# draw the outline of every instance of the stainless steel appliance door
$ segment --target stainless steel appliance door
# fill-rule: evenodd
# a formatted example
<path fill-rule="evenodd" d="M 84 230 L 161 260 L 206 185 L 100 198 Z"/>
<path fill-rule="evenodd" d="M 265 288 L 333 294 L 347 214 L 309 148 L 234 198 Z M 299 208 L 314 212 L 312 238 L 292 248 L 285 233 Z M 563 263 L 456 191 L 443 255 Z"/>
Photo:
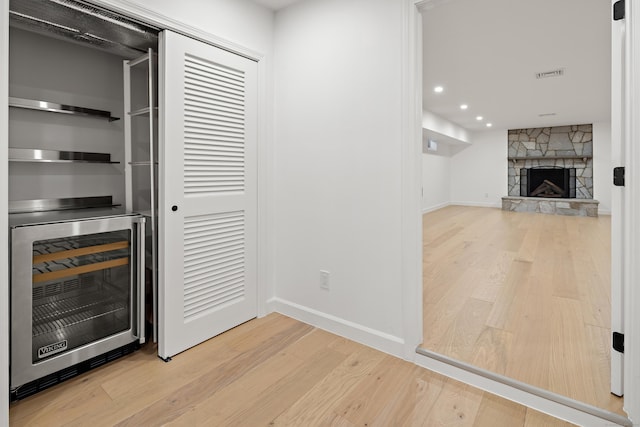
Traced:
<path fill-rule="evenodd" d="M 136 216 L 120 216 L 115 217 L 12 228 L 11 277 L 11 384 L 12 389 L 137 340 L 144 341 L 144 323 L 142 294 L 144 271 L 143 247 L 144 219 Z"/>

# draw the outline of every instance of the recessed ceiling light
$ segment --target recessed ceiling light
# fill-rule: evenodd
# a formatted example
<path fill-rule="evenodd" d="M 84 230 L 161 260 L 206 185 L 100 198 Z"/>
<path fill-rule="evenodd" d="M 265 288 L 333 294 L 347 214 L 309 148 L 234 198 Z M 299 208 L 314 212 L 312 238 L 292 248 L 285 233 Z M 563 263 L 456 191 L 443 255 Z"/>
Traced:
<path fill-rule="evenodd" d="M 469 107 L 468 106 L 467 104 L 462 104 L 461 106 L 460 104 L 460 109 L 465 110 Z"/>
<path fill-rule="evenodd" d="M 438 93 L 442 93 L 444 89 L 442 86 L 437 86 L 434 88 L 434 92 Z"/>
<path fill-rule="evenodd" d="M 483 117 L 481 116 L 477 116 L 476 119 L 478 121 L 482 121 L 483 119 Z"/>
<path fill-rule="evenodd" d="M 487 123 L 486 126 L 488 127 L 492 127 L 492 123 Z"/>

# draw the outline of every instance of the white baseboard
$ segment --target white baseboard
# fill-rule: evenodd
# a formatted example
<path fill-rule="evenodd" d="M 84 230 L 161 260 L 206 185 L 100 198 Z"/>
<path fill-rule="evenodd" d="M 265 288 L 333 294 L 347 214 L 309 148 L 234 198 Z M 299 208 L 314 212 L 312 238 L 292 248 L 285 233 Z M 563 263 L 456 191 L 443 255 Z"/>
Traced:
<path fill-rule="evenodd" d="M 449 203 L 450 205 L 461 206 L 481 207 L 500 208 L 502 207 L 502 203 L 501 201 L 497 202 L 473 202 L 457 201 L 453 201 Z"/>
<path fill-rule="evenodd" d="M 446 202 L 436 205 L 429 207 L 423 207 L 422 212 L 423 214 L 435 211 L 442 208 L 449 206 L 463 206 L 480 207 L 501 208 L 502 206 L 501 202 L 476 202 L 454 201 Z"/>
<path fill-rule="evenodd" d="M 442 208 L 449 206 L 450 204 L 449 202 L 445 202 L 429 207 L 423 207 L 422 212 L 423 214 L 435 211 Z"/>
<path fill-rule="evenodd" d="M 272 298 L 267 303 L 268 308 L 273 311 L 295 319 L 318 328 L 359 343 L 391 355 L 401 358 L 405 358 L 404 340 L 401 338 L 334 316 L 285 300 L 278 298 Z"/>

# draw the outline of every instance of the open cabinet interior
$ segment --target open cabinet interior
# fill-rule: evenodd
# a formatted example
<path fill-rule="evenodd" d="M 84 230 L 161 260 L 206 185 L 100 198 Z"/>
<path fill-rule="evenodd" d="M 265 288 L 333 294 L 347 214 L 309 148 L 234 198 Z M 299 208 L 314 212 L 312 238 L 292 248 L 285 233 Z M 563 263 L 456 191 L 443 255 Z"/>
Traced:
<path fill-rule="evenodd" d="M 59 241 L 46 247 L 56 254 L 36 265 L 36 246 L 24 250 L 22 258 L 30 264 L 33 251 L 34 262 L 20 271 L 35 272 L 25 276 L 34 288 L 22 298 L 33 314 L 21 338 L 12 337 L 11 348 L 22 345 L 21 340 L 36 342 L 38 314 L 49 303 L 55 319 L 45 325 L 54 334 L 34 350 L 38 356 L 30 363 L 34 370 L 46 359 L 62 358 L 63 350 L 71 350 L 73 341 L 61 330 L 82 324 L 98 326 L 97 317 L 114 316 L 117 308 L 114 302 L 88 302 L 89 290 L 85 276 L 90 272 L 96 280 L 110 284 L 120 280 L 123 291 L 118 307 L 145 307 L 138 311 L 132 309 L 117 321 L 146 331 L 134 331 L 134 335 L 156 339 L 157 215 L 158 103 L 158 30 L 80 1 L 60 0 L 12 0 L 10 4 L 9 85 L 9 212 L 15 223 L 29 214 L 29 224 L 44 223 L 57 211 L 56 221 L 69 221 L 91 216 L 113 216 L 113 211 L 94 211 L 90 209 L 118 209 L 118 215 L 134 215 L 141 218 L 138 235 L 147 234 L 143 243 L 131 238 L 113 242 L 101 238 L 92 240 L 84 236 L 57 236 Z M 22 310 L 14 289 L 11 311 L 15 313 Z M 18 270 L 12 267 L 12 284 L 16 279 Z M 136 261 L 138 255 L 145 260 L 144 265 Z M 127 277 L 135 286 L 127 289 Z M 106 326 L 119 326 L 116 321 Z"/>

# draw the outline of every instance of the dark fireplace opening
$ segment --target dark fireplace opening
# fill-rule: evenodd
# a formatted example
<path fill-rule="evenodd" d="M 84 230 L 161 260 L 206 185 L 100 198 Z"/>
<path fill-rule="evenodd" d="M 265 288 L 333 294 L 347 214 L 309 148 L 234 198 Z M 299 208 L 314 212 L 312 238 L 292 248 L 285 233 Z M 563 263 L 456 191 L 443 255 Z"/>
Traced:
<path fill-rule="evenodd" d="M 576 168 L 522 168 L 520 171 L 520 195 L 524 197 L 572 198 L 576 198 Z"/>

